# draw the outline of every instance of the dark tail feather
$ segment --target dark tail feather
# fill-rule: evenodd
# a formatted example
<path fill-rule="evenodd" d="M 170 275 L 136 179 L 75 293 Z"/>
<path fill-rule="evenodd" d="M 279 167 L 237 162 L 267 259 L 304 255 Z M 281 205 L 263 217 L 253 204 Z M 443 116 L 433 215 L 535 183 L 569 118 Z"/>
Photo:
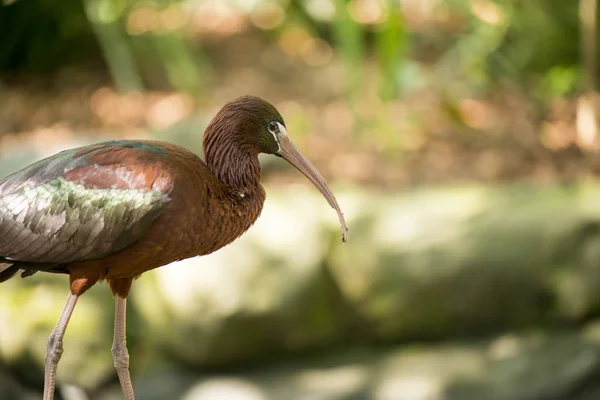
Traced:
<path fill-rule="evenodd" d="M 11 278 L 20 271 L 21 271 L 21 268 L 17 265 L 19 264 L 5 263 L 0 263 L 0 283 L 4 282 L 9 279 Z"/>
<path fill-rule="evenodd" d="M 27 270 L 23 270 L 22 274 L 21 272 L 21 277 L 24 278 L 28 277 L 38 272 L 38 270 L 36 269 L 25 269 Z"/>
<path fill-rule="evenodd" d="M 0 256 L 0 283 L 1 283 L 11 278 L 18 273 L 21 272 L 21 278 L 29 277 L 39 271 L 48 271 L 57 266 L 55 264 L 33 263 L 18 261 L 9 260 Z"/>

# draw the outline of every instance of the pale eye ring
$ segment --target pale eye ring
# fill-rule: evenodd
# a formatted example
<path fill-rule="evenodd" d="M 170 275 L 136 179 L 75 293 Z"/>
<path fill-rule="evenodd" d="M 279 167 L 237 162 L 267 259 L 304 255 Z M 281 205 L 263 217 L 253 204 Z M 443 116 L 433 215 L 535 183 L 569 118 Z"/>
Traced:
<path fill-rule="evenodd" d="M 271 121 L 268 125 L 267 127 L 270 132 L 274 134 L 280 133 L 279 132 L 279 127 L 277 122 L 273 121 Z"/>

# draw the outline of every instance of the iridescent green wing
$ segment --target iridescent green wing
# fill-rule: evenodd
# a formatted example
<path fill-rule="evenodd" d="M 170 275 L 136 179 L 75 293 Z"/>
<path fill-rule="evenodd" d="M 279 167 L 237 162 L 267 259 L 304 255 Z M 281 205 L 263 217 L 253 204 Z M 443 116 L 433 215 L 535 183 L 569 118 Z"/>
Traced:
<path fill-rule="evenodd" d="M 13 274 L 17 268 L 26 270 L 25 276 L 39 270 L 50 269 L 57 265 L 88 259 L 97 259 L 116 252 L 140 240 L 163 210 L 164 204 L 169 201 L 170 179 L 160 169 L 163 156 L 160 152 L 160 146 L 141 142 L 128 142 L 118 141 L 67 151 L 34 164 L 0 182 L 0 263 L 14 263 Z"/>

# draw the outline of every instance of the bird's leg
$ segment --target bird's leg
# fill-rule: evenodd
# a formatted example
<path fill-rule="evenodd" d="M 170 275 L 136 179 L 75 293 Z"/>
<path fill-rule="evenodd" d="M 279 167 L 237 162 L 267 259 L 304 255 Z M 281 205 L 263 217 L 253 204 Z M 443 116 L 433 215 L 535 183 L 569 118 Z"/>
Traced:
<path fill-rule="evenodd" d="M 47 350 L 45 358 L 45 376 L 43 400 L 52 400 L 54 397 L 55 381 L 57 366 L 63 352 L 63 337 L 74 308 L 79 297 L 70 293 L 62 313 L 57 324 L 49 337 L 47 344 Z"/>
<path fill-rule="evenodd" d="M 121 297 L 117 294 L 115 297 L 115 314 L 114 339 L 112 349 L 114 364 L 118 374 L 125 400 L 134 400 L 134 394 L 129 371 L 129 356 L 126 344 L 126 298 Z"/>

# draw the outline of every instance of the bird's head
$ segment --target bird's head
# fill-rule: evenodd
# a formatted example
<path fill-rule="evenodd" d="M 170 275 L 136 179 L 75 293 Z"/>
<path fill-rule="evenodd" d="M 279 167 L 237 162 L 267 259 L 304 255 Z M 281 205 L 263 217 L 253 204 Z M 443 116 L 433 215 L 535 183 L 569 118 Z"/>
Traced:
<path fill-rule="evenodd" d="M 338 215 L 342 229 L 344 242 L 347 237 L 347 229 L 344 218 L 336 199 L 322 176 L 309 160 L 302 154 L 289 137 L 285 123 L 281 115 L 273 105 L 263 99 L 252 96 L 243 96 L 228 103 L 221 109 L 207 127 L 204 138 L 204 147 L 207 157 L 211 153 L 217 156 L 222 155 L 222 151 L 216 151 L 216 147 L 220 146 L 220 142 L 227 140 L 231 145 L 253 156 L 263 153 L 272 154 L 282 158 L 291 164 L 307 177 L 317 188 L 336 211 Z"/>

